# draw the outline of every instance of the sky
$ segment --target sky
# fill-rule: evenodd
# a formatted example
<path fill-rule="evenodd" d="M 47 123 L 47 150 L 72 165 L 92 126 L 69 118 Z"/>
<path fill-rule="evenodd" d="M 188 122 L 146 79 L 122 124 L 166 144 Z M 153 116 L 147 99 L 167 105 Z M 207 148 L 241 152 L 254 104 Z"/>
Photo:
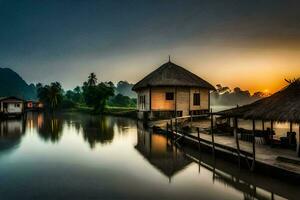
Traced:
<path fill-rule="evenodd" d="M 0 67 L 8 67 L 16 71 L 29 83 L 49 83 L 53 81 L 60 81 L 65 89 L 70 89 L 82 84 L 90 72 L 95 72 L 100 81 L 114 81 L 125 80 L 135 83 L 168 60 L 171 55 L 171 61 L 189 70 L 208 81 L 213 85 L 220 84 L 231 87 L 238 87 L 249 90 L 250 92 L 263 91 L 275 92 L 285 85 L 284 79 L 292 79 L 300 76 L 300 1 L 292 0 L 209 0 L 205 1 L 197 0 L 109 0 L 105 1 L 94 0 L 0 0 Z"/>

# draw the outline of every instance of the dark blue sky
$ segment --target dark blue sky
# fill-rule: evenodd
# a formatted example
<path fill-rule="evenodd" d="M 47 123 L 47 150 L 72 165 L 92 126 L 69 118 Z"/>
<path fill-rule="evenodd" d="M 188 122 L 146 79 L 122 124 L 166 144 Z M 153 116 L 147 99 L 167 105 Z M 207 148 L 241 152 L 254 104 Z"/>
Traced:
<path fill-rule="evenodd" d="M 300 39 L 300 3 L 296 1 L 281 1 L 271 0 L 257 1 L 253 0 L 195 1 L 184 0 L 180 1 L 162 0 L 158 1 L 134 0 L 107 1 L 77 0 L 70 1 L 64 0 L 37 0 L 33 1 L 17 0 L 0 0 L 0 67 L 10 67 L 19 73 L 28 82 L 42 82 L 59 81 L 67 88 L 71 88 L 82 83 L 90 72 L 96 72 L 100 80 L 127 80 L 135 82 L 167 60 L 167 56 L 171 54 L 173 61 L 185 67 L 215 84 L 220 83 L 250 87 L 241 80 L 232 81 L 232 75 L 238 73 L 241 77 L 249 75 L 250 70 L 251 78 L 258 77 L 256 84 L 273 89 L 270 82 L 264 82 L 263 73 L 259 79 L 257 70 L 265 67 L 266 71 L 273 68 L 279 72 L 274 74 L 269 79 L 273 81 L 287 77 L 300 75 L 298 59 Z M 284 65 L 285 71 L 278 70 Z M 256 89 L 261 89 L 257 86 L 252 87 Z"/>

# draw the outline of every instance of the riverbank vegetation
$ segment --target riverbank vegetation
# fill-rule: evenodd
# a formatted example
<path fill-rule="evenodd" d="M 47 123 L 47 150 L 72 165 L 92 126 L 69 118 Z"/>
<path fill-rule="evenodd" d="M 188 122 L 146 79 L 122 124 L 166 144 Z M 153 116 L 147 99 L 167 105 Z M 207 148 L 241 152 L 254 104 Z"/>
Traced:
<path fill-rule="evenodd" d="M 112 82 L 99 82 L 95 74 L 91 73 L 85 82 L 83 82 L 82 86 L 78 86 L 71 90 L 64 91 L 60 83 L 58 82 L 54 82 L 48 85 L 37 84 L 37 95 L 39 100 L 44 104 L 46 109 L 53 112 L 58 110 L 63 111 L 65 110 L 98 114 L 110 114 L 123 116 L 127 115 L 134 116 L 136 104 L 136 99 L 125 95 L 119 92 L 120 91 L 128 90 L 130 87 L 129 83 L 125 81 L 121 81 L 117 84 L 117 88 Z"/>

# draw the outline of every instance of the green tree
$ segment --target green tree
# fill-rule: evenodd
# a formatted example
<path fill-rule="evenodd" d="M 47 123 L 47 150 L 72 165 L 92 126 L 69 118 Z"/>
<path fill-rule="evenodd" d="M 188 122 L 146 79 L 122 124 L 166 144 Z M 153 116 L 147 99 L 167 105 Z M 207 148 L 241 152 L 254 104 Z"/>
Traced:
<path fill-rule="evenodd" d="M 90 73 L 90 75 L 89 75 L 87 83 L 88 83 L 88 86 L 96 86 L 97 82 L 97 78 L 95 74 L 96 73 Z"/>
<path fill-rule="evenodd" d="M 121 94 L 118 94 L 114 96 L 109 99 L 109 104 L 110 106 L 125 107 L 135 107 L 136 105 L 136 99 L 128 97 L 129 96 L 125 96 Z"/>
<path fill-rule="evenodd" d="M 90 73 L 92 74 L 88 77 L 88 81 L 83 83 L 82 92 L 84 100 L 86 104 L 87 105 L 93 107 L 95 113 L 96 112 L 102 112 L 104 109 L 107 101 L 109 97 L 114 95 L 114 89 L 111 84 L 104 83 L 102 82 L 96 85 L 92 84 L 91 78 L 93 73 Z M 96 76 L 92 78 L 95 80 L 97 80 Z"/>
<path fill-rule="evenodd" d="M 60 83 L 58 82 L 54 82 L 49 85 L 46 85 L 44 86 L 41 84 L 37 87 L 38 97 L 41 102 L 48 108 L 52 110 L 55 110 L 59 106 L 63 99 L 63 90 Z"/>
<path fill-rule="evenodd" d="M 72 90 L 68 90 L 65 94 L 65 99 L 71 101 L 75 104 L 78 104 L 83 102 L 82 93 L 81 88 L 78 86 L 76 87 Z"/>

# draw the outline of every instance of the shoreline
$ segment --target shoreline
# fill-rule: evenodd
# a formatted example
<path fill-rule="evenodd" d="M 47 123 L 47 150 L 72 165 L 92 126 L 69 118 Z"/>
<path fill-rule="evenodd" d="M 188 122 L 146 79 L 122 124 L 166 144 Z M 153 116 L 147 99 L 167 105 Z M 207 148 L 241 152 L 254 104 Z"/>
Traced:
<path fill-rule="evenodd" d="M 63 113 L 68 112 L 81 113 L 93 115 L 107 115 L 120 117 L 124 117 L 132 119 L 137 119 L 137 113 L 135 108 L 125 107 L 108 107 L 102 112 L 104 113 L 97 113 L 93 112 L 92 108 L 88 107 L 77 107 L 75 108 L 65 109 L 57 111 L 59 114 L 59 112 Z"/>

